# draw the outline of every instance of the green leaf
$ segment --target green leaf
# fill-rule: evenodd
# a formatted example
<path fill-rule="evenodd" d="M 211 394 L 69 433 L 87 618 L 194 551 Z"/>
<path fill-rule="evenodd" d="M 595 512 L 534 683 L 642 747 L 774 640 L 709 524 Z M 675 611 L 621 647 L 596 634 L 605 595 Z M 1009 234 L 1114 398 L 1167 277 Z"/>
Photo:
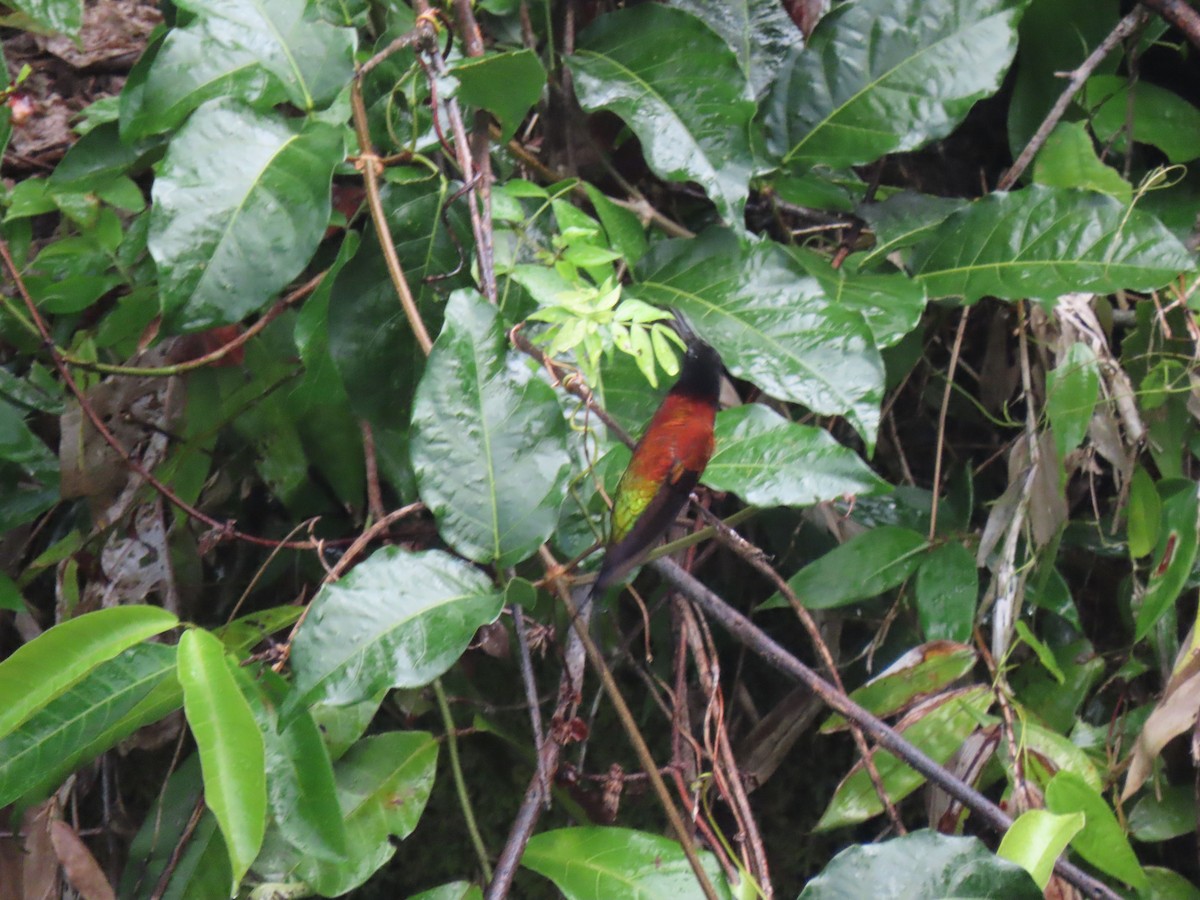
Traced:
<path fill-rule="evenodd" d="M 1200 513 L 1196 487 L 1189 482 L 1162 502 L 1162 525 L 1152 567 L 1146 582 L 1146 588 L 1136 612 L 1135 640 L 1142 640 L 1179 596 L 1191 572 L 1197 553 L 1198 529 L 1197 517 Z"/>
<path fill-rule="evenodd" d="M 20 728 L 0 740 L 0 806 L 6 806 L 21 797 L 25 805 L 35 804 L 57 788 L 71 772 L 122 740 L 145 722 L 130 715 L 159 685 L 174 689 L 177 707 L 180 695 L 174 674 L 176 662 L 174 647 L 152 642 L 134 645 L 99 666 L 24 722 Z"/>
<path fill-rule="evenodd" d="M 251 681 L 248 676 L 240 678 L 243 694 L 250 700 L 264 739 L 268 797 L 275 822 L 286 839 L 301 852 L 339 862 L 346 854 L 346 833 L 336 794 L 333 768 L 320 731 L 306 709 L 300 709 L 286 726 L 281 727 L 275 710 L 287 695 L 288 687 L 280 677 L 267 668 L 257 673 L 257 681 Z"/>
<path fill-rule="evenodd" d="M 904 275 L 897 273 L 878 274 L 852 271 L 844 267 L 834 269 L 827 257 L 802 248 L 789 248 L 791 253 L 808 273 L 816 277 L 830 298 L 844 307 L 861 313 L 869 326 L 877 346 L 881 349 L 893 346 L 916 328 L 925 309 L 927 299 L 923 286 Z"/>
<path fill-rule="evenodd" d="M 855 212 L 870 225 L 875 237 L 875 246 L 867 253 L 850 257 L 847 262 L 854 261 L 861 268 L 884 258 L 894 252 L 917 244 L 952 214 L 967 207 L 969 200 L 934 196 L 902 191 L 880 202 L 861 204 Z"/>
<path fill-rule="evenodd" d="M 19 586 L 6 574 L 0 571 L 0 610 L 6 610 L 18 612 L 25 610 L 25 603 Z"/>
<path fill-rule="evenodd" d="M 1088 344 L 1078 341 L 1071 345 L 1059 360 L 1056 366 L 1046 377 L 1046 412 L 1053 430 L 1055 444 L 1060 462 L 1080 444 L 1086 435 L 1099 394 L 1100 381 L 1099 366 L 1095 353 Z"/>
<path fill-rule="evenodd" d="M 0 664 L 0 737 L 7 735 L 101 664 L 115 657 L 128 648 L 175 626 L 179 622 L 173 614 L 157 607 L 128 605 L 98 610 L 60 623 L 19 648 Z"/>
<path fill-rule="evenodd" d="M 325 586 L 313 600 L 310 610 L 292 645 L 295 697 L 280 713 L 286 723 L 292 707 L 320 699 L 337 705 L 364 701 L 386 687 L 421 687 L 445 672 L 461 655 L 479 627 L 495 620 L 502 609 L 503 597 L 479 570 L 441 551 L 407 552 L 395 546 L 378 551 L 339 581 Z"/>
<path fill-rule="evenodd" d="M 876 716 L 882 717 L 896 713 L 917 699 L 934 694 L 953 683 L 972 669 L 977 660 L 977 654 L 969 645 L 943 641 L 934 641 L 915 648 L 905 653 L 882 672 L 852 692 L 850 698 Z M 839 714 L 834 714 L 821 726 L 820 733 L 829 733 L 846 728 L 845 719 Z"/>
<path fill-rule="evenodd" d="M 1038 886 L 1044 890 L 1052 875 L 1054 863 L 1070 841 L 1084 826 L 1085 814 L 1056 815 L 1040 808 L 1024 812 L 1012 825 L 1006 833 L 997 852 L 999 856 L 1013 861 L 1029 872 Z"/>
<path fill-rule="evenodd" d="M 1162 523 L 1162 505 L 1153 477 L 1141 466 L 1137 466 L 1130 479 L 1129 500 L 1126 512 L 1127 518 L 1127 533 L 1130 556 L 1135 559 L 1143 557 L 1150 553 L 1156 545 Z"/>
<path fill-rule="evenodd" d="M 23 12 L 39 25 L 50 31 L 67 35 L 73 38 L 77 37 L 83 24 L 83 0 L 14 0 L 7 5 Z"/>
<path fill-rule="evenodd" d="M 1136 142 L 1153 145 L 1163 151 L 1171 163 L 1183 163 L 1200 157 L 1200 110 L 1174 92 L 1143 80 L 1138 81 L 1133 92 L 1132 108 L 1130 103 L 1128 79 L 1124 76 L 1106 75 L 1092 75 L 1086 83 L 1080 102 L 1090 110 L 1092 126 L 1101 142 L 1107 145 L 1115 143 L 1119 150 L 1124 148 L 1124 133 L 1131 114 L 1133 137 Z"/>
<path fill-rule="evenodd" d="M 335 768 L 338 799 L 347 834 L 348 853 L 344 861 L 336 862 L 310 857 L 300 857 L 296 872 L 322 896 L 339 896 L 361 885 L 396 853 L 396 842 L 409 836 L 421 817 L 434 784 L 439 743 L 426 732 L 390 732 L 363 739 L 351 749 Z"/>
<path fill-rule="evenodd" d="M 1065 682 L 1065 677 L 1051 648 L 1044 642 L 1038 638 L 1024 621 L 1018 620 L 1015 624 L 1015 629 L 1021 640 L 1033 650 L 1039 661 L 1061 687 Z"/>
<path fill-rule="evenodd" d="M 715 429 L 716 450 L 704 473 L 703 482 L 718 490 L 736 493 L 748 503 L 758 506 L 803 506 L 848 495 L 871 494 L 889 491 L 891 487 L 872 472 L 854 452 L 838 443 L 824 430 L 791 422 L 762 404 L 747 404 L 717 413 Z"/>
<path fill-rule="evenodd" d="M 986 686 L 973 686 L 944 693 L 924 702 L 909 713 L 896 728 L 908 741 L 939 763 L 945 762 L 980 723 L 992 701 L 991 691 Z M 860 760 L 841 782 L 823 815 L 815 827 L 819 830 L 827 830 L 864 821 L 883 812 L 882 805 L 871 780 Z M 924 783 L 925 777 L 888 752 L 877 749 L 873 758 L 889 798 L 897 803 Z"/>
<path fill-rule="evenodd" d="M 328 316 L 329 352 L 349 397 L 352 411 L 369 419 L 377 429 L 396 429 L 408 419 L 413 392 L 425 362 L 399 304 L 377 237 L 371 229 L 356 255 L 340 271 L 332 285 Z M 402 185 L 386 184 L 381 192 L 389 228 L 406 275 L 430 333 L 436 333 L 440 320 L 441 304 L 433 305 L 437 294 L 424 278 L 447 273 L 459 267 L 459 252 L 443 221 L 446 187 L 436 182 Z M 437 282 L 439 287 L 449 288 L 468 281 L 464 275 Z M 453 207 L 446 216 L 453 224 L 458 218 Z"/>
<path fill-rule="evenodd" d="M 1036 183 L 1059 188 L 1076 188 L 1109 194 L 1127 205 L 1131 200 L 1132 187 L 1115 169 L 1101 162 L 1086 128 L 1082 123 L 1060 122 L 1049 136 L 1034 161 L 1033 178 Z"/>
<path fill-rule="evenodd" d="M 307 113 L 330 104 L 353 76 L 354 29 L 333 27 L 307 14 L 305 0 L 187 0 L 178 4 L 196 15 L 187 25 L 171 29 L 140 80 L 140 89 L 121 96 L 121 132 L 126 141 L 174 128 L 206 101 L 220 96 L 240 101 L 262 111 L 285 101 Z M 236 157 L 226 144 L 223 153 L 213 150 L 226 165 Z"/>
<path fill-rule="evenodd" d="M 1200 900 L 1200 889 L 1182 875 L 1172 870 L 1155 866 L 1146 866 L 1144 870 L 1146 874 L 1148 883 L 1147 891 L 1139 895 L 1138 900 Z"/>
<path fill-rule="evenodd" d="M 235 322 L 261 307 L 305 268 L 323 235 L 330 216 L 329 192 L 333 169 L 343 156 L 341 129 L 315 122 L 294 133 L 288 122 L 219 100 L 196 111 L 171 144 L 153 188 L 154 205 L 150 221 L 149 249 L 159 269 L 164 314 L 176 329 L 199 329 Z M 230 140 L 237 141 L 237 153 L 230 152 Z"/>
<path fill-rule="evenodd" d="M 634 265 L 645 253 L 648 246 L 644 227 L 638 217 L 630 210 L 616 204 L 594 186 L 584 183 L 583 187 L 599 218 L 606 232 L 609 244 L 621 254 L 629 265 Z"/>
<path fill-rule="evenodd" d="M 408 900 L 483 900 L 483 893 L 478 886 L 465 881 L 456 881 L 409 896 Z"/>
<path fill-rule="evenodd" d="M 1069 772 L 1058 772 L 1045 789 L 1046 809 L 1058 815 L 1081 813 L 1085 816 L 1084 826 L 1071 841 L 1071 846 L 1088 862 L 1106 874 L 1118 878 L 1138 890 L 1147 888 L 1146 876 L 1115 814 L 1102 796 L 1077 775 Z"/>
<path fill-rule="evenodd" d="M 748 128 L 754 109 L 745 75 L 730 47 L 702 21 L 681 10 L 647 4 L 602 15 L 580 35 L 576 53 L 567 59 L 581 106 L 588 111 L 607 110 L 621 117 L 640 140 L 647 163 L 656 174 L 669 181 L 695 181 L 702 185 L 726 222 L 740 228 L 753 165 Z"/>
<path fill-rule="evenodd" d="M 432 350 L 414 400 L 412 423 L 411 458 L 422 498 L 438 520 L 442 537 L 459 553 L 475 561 L 509 567 L 529 557 L 554 531 L 565 490 L 569 464 L 565 422 L 552 388 L 507 351 L 507 339 L 495 309 L 475 292 L 462 291 L 454 293 L 447 307 L 445 325 Z"/>
<path fill-rule="evenodd" d="M 869 163 L 889 153 L 915 149 L 954 130 L 976 101 L 997 91 L 1017 48 L 1016 28 L 1024 3 L 1017 0 L 866 0 L 840 7 L 821 18 L 806 47 L 791 50 L 765 103 L 768 147 L 785 163 L 808 167 L 818 163 L 836 167 Z"/>
<path fill-rule="evenodd" d="M 915 592 L 918 615 L 922 631 L 928 640 L 969 641 L 972 633 L 978 599 L 978 573 L 974 555 L 959 542 L 951 542 L 932 549 L 917 569 Z"/>
<path fill-rule="evenodd" d="M 872 449 L 878 422 L 884 375 L 883 365 L 868 325 L 860 314 L 831 300 L 818 280 L 804 272 L 782 247 L 770 242 L 750 243 L 723 229 L 711 229 L 696 238 L 657 243 L 638 266 L 638 280 L 628 292 L 658 306 L 679 308 L 702 338 L 718 349 L 731 374 L 750 381 L 775 398 L 801 403 L 822 414 L 846 416 Z"/>
<path fill-rule="evenodd" d="M 1142 842 L 1159 842 L 1195 832 L 1196 826 L 1196 802 L 1192 786 L 1177 785 L 1163 787 L 1156 791 L 1149 791 L 1140 798 L 1129 813 L 1128 824 L 1132 836 Z"/>
<path fill-rule="evenodd" d="M 171 774 L 129 847 L 129 857 L 119 885 L 119 896 L 133 900 L 223 900 L 229 896 L 231 877 L 230 865 L 215 817 L 210 810 L 204 810 L 194 828 L 190 821 L 201 797 L 203 788 L 199 755 L 193 753 Z M 156 888 L 163 875 L 169 868 L 170 874 L 165 892 L 160 895 Z"/>
<path fill-rule="evenodd" d="M 700 19 L 721 36 L 734 51 L 756 96 L 763 94 L 773 81 L 790 48 L 803 44 L 803 35 L 784 10 L 783 5 L 773 0 L 747 0 L 732 4 L 724 0 L 671 0 L 670 5 L 686 11 Z"/>
<path fill-rule="evenodd" d="M 688 860 L 678 843 L 662 836 L 624 828 L 592 826 L 559 829 L 534 835 L 528 843 L 520 864 L 551 880 L 568 900 L 600 900 L 617 897 L 644 900 L 667 897 L 684 899 L 704 897 Z M 732 898 L 729 885 L 714 857 L 709 852 L 700 852 L 703 867 L 719 898 Z"/>
<path fill-rule="evenodd" d="M 1195 259 L 1157 219 L 1136 209 L 1130 210 L 1109 196 L 1035 185 L 1020 191 L 992 193 L 942 222 L 916 249 L 913 262 L 914 277 L 925 285 L 931 297 L 961 296 L 969 303 L 989 294 L 1004 299 L 1033 298 L 1051 300 L 1063 294 L 1084 291 L 1108 293 L 1122 289 L 1151 290 L 1167 284 L 1181 272 L 1195 270 Z"/>
<path fill-rule="evenodd" d="M 838 853 L 819 875 L 806 885 L 798 900 L 844 900 L 869 897 L 873 900 L 990 900 L 1002 897 L 1006 900 L 1041 900 L 1042 894 L 1024 870 L 996 856 L 977 838 L 948 836 L 927 830 L 921 830 L 881 843 L 852 846 Z"/>
<path fill-rule="evenodd" d="M 809 609 L 829 609 L 874 597 L 902 583 L 916 570 L 928 545 L 926 536 L 903 527 L 886 525 L 863 532 L 801 569 L 788 582 L 802 604 Z M 761 605 L 760 610 L 787 606 L 781 595 L 776 594 Z"/>
<path fill-rule="evenodd" d="M 508 142 L 530 109 L 538 100 L 546 83 L 546 72 L 536 54 L 531 49 L 512 52 L 493 54 L 477 58 L 467 58 L 455 64 L 449 73 L 459 80 L 458 97 L 468 105 L 494 113 L 501 127 L 500 142 Z"/>
<path fill-rule="evenodd" d="M 232 868 L 234 892 L 259 852 L 266 826 L 267 801 L 263 739 L 250 707 L 237 685 L 223 645 L 213 634 L 199 629 L 190 629 L 183 634 L 178 647 L 178 675 L 183 689 L 185 714 L 198 748 L 203 773 L 205 802 L 216 818 L 225 842 Z"/>

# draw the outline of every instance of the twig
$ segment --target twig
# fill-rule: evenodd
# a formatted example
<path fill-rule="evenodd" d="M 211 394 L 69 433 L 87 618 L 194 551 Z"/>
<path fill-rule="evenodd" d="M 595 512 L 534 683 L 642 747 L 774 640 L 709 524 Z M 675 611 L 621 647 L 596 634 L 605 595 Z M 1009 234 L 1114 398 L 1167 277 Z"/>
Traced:
<path fill-rule="evenodd" d="M 651 563 L 656 572 L 674 587 L 695 602 L 735 638 L 771 666 L 807 686 L 831 708 L 859 726 L 885 749 L 971 810 L 990 827 L 1002 833 L 1012 825 L 1012 819 L 992 801 L 956 777 L 908 741 L 894 729 L 861 707 L 780 646 L 747 618 L 669 559 L 663 558 Z M 1055 864 L 1057 873 L 1093 900 L 1120 900 L 1119 896 L 1105 885 L 1061 857 Z"/>
<path fill-rule="evenodd" d="M 808 609 L 804 606 L 789 585 L 767 560 L 764 552 L 705 510 L 712 523 L 717 530 L 718 538 L 754 568 L 768 578 L 786 599 L 807 632 L 814 647 L 836 688 L 842 694 L 846 693 L 833 657 Z M 897 832 L 902 835 L 907 833 L 900 816 L 888 794 L 862 730 L 857 724 L 850 724 L 850 730 L 860 757 L 882 806 Z"/>
<path fill-rule="evenodd" d="M 377 521 L 385 517 L 380 483 L 376 450 L 372 426 L 368 420 L 364 419 L 359 421 L 363 444 L 368 514 L 373 521 Z"/>
<path fill-rule="evenodd" d="M 635 723 L 632 714 L 608 668 L 600 651 L 589 634 L 587 625 L 579 623 L 574 603 L 569 596 L 563 599 L 588 659 L 599 676 L 610 701 L 618 715 L 642 767 L 646 773 L 673 830 L 705 896 L 709 900 L 716 900 L 718 895 L 700 861 L 695 844 L 682 817 L 678 811 L 646 743 Z"/>
<path fill-rule="evenodd" d="M 82 411 L 100 436 L 119 455 L 126 466 L 149 484 L 173 505 L 192 518 L 206 525 L 221 540 L 232 539 L 261 546 L 308 550 L 317 549 L 318 543 L 311 541 L 279 541 L 242 532 L 233 527 L 232 522 L 222 522 L 186 502 L 131 455 L 109 429 L 89 402 L 84 391 L 75 380 L 69 367 L 58 352 L 45 321 L 38 310 L 11 255 L 7 240 L 0 236 L 0 256 L 16 286 L 56 368 L 65 383 L 80 405 Z"/>
<path fill-rule="evenodd" d="M 1078 67 L 1071 72 L 1067 87 L 1057 99 L 1033 136 L 1023 149 L 1011 168 L 1000 178 L 996 189 L 1000 191 L 1010 190 L 1030 164 L 1064 114 L 1075 95 L 1106 56 L 1147 21 L 1149 14 L 1146 8 L 1155 6 L 1155 2 L 1147 2 L 1137 7 L 1120 20 L 1113 30 Z M 1155 0 L 1165 6 L 1174 5 L 1171 0 Z"/>
<path fill-rule="evenodd" d="M 454 782 L 467 830 L 485 878 L 491 881 L 492 871 L 487 852 L 474 815 L 458 755 L 457 738 L 454 721 L 441 680 L 439 677 L 433 681 L 433 687 L 445 730 L 449 759 Z"/>
<path fill-rule="evenodd" d="M 361 71 L 351 84 L 351 100 L 352 116 L 359 147 L 359 161 L 364 180 L 369 209 L 388 272 L 417 342 L 423 353 L 427 356 L 432 348 L 432 341 L 426 329 L 406 278 L 391 236 L 381 198 L 379 183 L 379 175 L 383 167 L 372 146 L 366 112 L 361 90 L 362 76 Z"/>
<path fill-rule="evenodd" d="M 1183 0 L 1142 0 L 1141 5 L 1152 10 L 1181 31 L 1194 46 L 1200 49 L 1200 12 Z"/>
<path fill-rule="evenodd" d="M 549 775 L 543 766 L 542 750 L 545 740 L 536 685 L 534 679 L 531 656 L 525 624 L 524 610 L 520 604 L 514 604 L 512 612 L 518 647 L 519 666 L 525 691 L 531 726 L 534 735 L 537 760 L 537 773 L 541 786 L 544 801 L 548 803 L 551 796 Z"/>
<path fill-rule="evenodd" d="M 933 477 L 929 537 L 931 541 L 935 538 L 939 507 L 947 412 L 955 374 L 960 355 L 967 322 L 971 306 L 963 306 L 952 348 L 938 421 L 935 456 L 935 467 Z"/>

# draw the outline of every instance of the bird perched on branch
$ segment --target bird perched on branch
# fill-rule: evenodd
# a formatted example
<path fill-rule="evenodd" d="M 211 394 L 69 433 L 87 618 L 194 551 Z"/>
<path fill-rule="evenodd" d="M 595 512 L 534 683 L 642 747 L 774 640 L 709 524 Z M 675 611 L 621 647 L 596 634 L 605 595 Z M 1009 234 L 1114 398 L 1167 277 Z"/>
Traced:
<path fill-rule="evenodd" d="M 620 479 L 614 500 L 610 540 L 591 594 L 597 597 L 636 567 L 679 515 L 700 478 L 714 450 L 713 430 L 720 389 L 722 362 L 717 351 L 685 330 L 688 347 L 677 381 L 662 402 L 633 451 L 631 461 Z"/>

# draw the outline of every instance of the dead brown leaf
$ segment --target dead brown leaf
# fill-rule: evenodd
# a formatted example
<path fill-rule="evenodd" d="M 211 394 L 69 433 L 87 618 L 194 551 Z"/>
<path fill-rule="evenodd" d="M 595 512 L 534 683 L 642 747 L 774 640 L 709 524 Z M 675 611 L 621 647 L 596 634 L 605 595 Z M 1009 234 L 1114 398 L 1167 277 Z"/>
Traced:
<path fill-rule="evenodd" d="M 68 823 L 60 819 L 56 819 L 50 823 L 50 838 L 55 852 L 68 881 L 83 900 L 115 900 L 115 894 L 101 867 L 80 837 Z"/>

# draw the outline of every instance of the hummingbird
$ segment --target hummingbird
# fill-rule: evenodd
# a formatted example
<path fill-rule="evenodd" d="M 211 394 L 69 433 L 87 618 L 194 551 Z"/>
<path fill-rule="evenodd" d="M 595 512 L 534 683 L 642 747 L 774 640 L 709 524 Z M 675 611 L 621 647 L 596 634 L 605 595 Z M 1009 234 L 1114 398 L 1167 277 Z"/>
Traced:
<path fill-rule="evenodd" d="M 678 378 L 662 402 L 633 451 L 630 462 L 619 482 L 614 500 L 610 538 L 591 595 L 597 597 L 638 566 L 676 518 L 696 486 L 714 451 L 713 429 L 720 391 L 723 364 L 717 351 L 685 330 L 687 349 Z"/>

